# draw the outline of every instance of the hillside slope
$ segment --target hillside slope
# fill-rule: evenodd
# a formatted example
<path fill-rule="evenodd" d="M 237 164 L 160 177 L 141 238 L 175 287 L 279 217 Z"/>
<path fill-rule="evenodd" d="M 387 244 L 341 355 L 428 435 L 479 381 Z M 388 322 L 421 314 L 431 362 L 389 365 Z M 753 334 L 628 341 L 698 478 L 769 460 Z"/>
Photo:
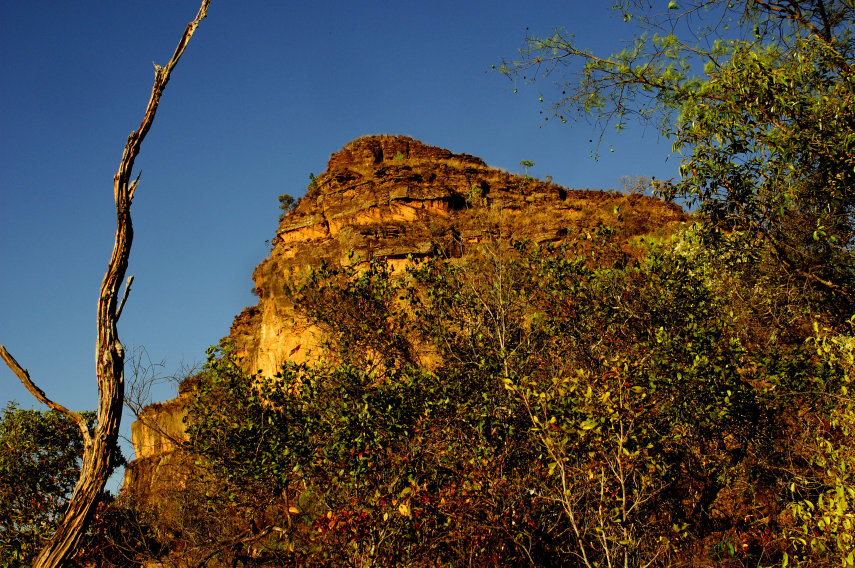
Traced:
<path fill-rule="evenodd" d="M 491 168 L 479 158 L 430 146 L 406 136 L 367 136 L 350 142 L 330 157 L 326 171 L 315 178 L 307 193 L 279 224 L 270 255 L 252 273 L 259 302 L 237 316 L 226 340 L 238 348 L 247 372 L 272 376 L 286 360 L 299 362 L 310 358 L 320 339 L 319 332 L 297 316 L 282 288 L 287 280 L 309 267 L 382 257 L 395 265 L 432 255 L 463 257 L 479 242 L 496 239 L 530 240 L 539 243 L 556 243 L 581 235 L 588 235 L 601 224 L 616 228 L 627 253 L 634 254 L 633 244 L 639 236 L 667 233 L 686 219 L 679 207 L 647 196 L 588 190 L 575 190 Z M 126 468 L 125 489 L 143 501 L 169 490 L 165 485 L 180 479 L 183 459 L 175 444 L 183 435 L 184 407 L 194 394 L 188 382 L 176 399 L 148 407 L 132 428 L 136 459 Z"/>

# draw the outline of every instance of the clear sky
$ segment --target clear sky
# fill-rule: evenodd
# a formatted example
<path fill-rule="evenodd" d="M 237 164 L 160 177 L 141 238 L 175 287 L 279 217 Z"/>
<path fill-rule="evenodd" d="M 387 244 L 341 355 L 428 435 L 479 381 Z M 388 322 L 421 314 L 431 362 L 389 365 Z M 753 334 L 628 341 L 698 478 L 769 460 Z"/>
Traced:
<path fill-rule="evenodd" d="M 621 175 L 675 176 L 678 160 L 655 132 L 633 129 L 606 138 L 597 161 L 592 158 L 597 133 L 587 121 L 563 124 L 552 118 L 538 98 L 550 85 L 515 85 L 490 67 L 516 56 L 527 32 L 546 34 L 561 26 L 594 51 L 611 52 L 634 31 L 612 12 L 608 0 L 513 2 L 500 0 L 287 2 L 215 0 L 171 78 L 153 126 L 135 166 L 143 171 L 132 209 L 135 234 L 129 270 L 137 278 L 118 328 L 125 346 L 145 346 L 153 360 L 165 360 L 167 373 L 183 363 L 203 362 L 206 348 L 227 334 L 234 315 L 255 302 L 250 275 L 276 230 L 279 193 L 304 194 L 311 173 L 321 173 L 330 155 L 358 136 L 381 133 L 407 135 L 433 145 L 479 156 L 492 166 L 521 172 L 520 159 L 535 161 L 529 173 L 572 188 L 619 188 Z M 0 1 L 0 339 L 50 397 L 74 410 L 94 409 L 97 397 L 93 363 L 96 299 L 112 246 L 115 223 L 112 182 L 127 135 L 139 124 L 151 87 L 154 62 L 164 65 L 198 6 L 197 0 L 50 1 L 34 2 Z M 0 402 L 34 406 L 33 400 L 5 365 L 0 368 Z M 152 393 L 156 401 L 171 397 L 175 392 L 166 386 Z"/>

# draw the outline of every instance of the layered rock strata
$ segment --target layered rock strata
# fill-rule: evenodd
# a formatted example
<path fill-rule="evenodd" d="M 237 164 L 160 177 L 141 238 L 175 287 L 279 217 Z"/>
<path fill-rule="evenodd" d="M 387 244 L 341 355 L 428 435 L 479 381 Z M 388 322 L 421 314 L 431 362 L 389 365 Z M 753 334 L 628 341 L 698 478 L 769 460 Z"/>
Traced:
<path fill-rule="evenodd" d="M 685 218 L 679 207 L 645 196 L 586 190 L 574 190 L 489 167 L 480 158 L 426 145 L 411 138 L 396 136 L 368 136 L 351 142 L 330 157 L 326 171 L 314 179 L 307 193 L 280 222 L 270 254 L 252 273 L 259 304 L 245 309 L 235 320 L 228 338 L 242 353 L 247 371 L 272 376 L 286 360 L 303 361 L 310 357 L 320 338 L 316 331 L 298 317 L 283 290 L 284 283 L 309 267 L 326 263 L 338 263 L 382 257 L 396 265 L 433 254 L 463 257 L 481 242 L 497 239 L 527 239 L 540 243 L 559 242 L 581 235 L 589 235 L 598 225 L 612 226 L 622 236 L 628 251 L 634 238 L 671 229 Z M 183 436 L 183 415 L 189 391 L 176 399 L 150 408 L 132 430 L 137 458 L 128 469 L 125 482 L 137 492 L 149 493 L 164 469 L 177 462 L 175 441 Z"/>
<path fill-rule="evenodd" d="M 252 274 L 259 303 L 237 316 L 229 338 L 243 350 L 248 370 L 271 376 L 286 359 L 303 360 L 317 343 L 317 335 L 296 318 L 282 289 L 286 280 L 308 267 L 324 262 L 335 263 L 348 262 L 350 253 L 364 261 L 379 256 L 395 264 L 437 253 L 460 256 L 477 243 L 494 238 L 527 239 L 540 243 L 561 241 L 580 233 L 585 235 L 601 224 L 616 227 L 629 242 L 635 236 L 648 234 L 684 220 L 680 208 L 646 196 L 568 189 L 554 184 L 516 175 L 487 166 L 480 158 L 425 145 L 417 140 L 396 136 L 371 136 L 355 140 L 331 156 L 326 172 L 318 176 L 298 205 L 280 222 L 270 255 Z"/>

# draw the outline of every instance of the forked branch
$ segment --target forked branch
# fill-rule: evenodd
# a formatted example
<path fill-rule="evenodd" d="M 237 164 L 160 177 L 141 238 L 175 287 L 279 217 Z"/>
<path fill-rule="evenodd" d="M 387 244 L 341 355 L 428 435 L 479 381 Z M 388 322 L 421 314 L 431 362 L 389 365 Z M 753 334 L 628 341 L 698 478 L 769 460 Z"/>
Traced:
<path fill-rule="evenodd" d="M 86 443 L 83 456 L 81 473 L 65 512 L 55 532 L 33 563 L 34 568 L 50 568 L 68 565 L 87 527 L 112 468 L 111 457 L 117 442 L 124 397 L 124 348 L 118 338 L 117 323 L 129 291 L 131 279 L 127 283 L 123 297 L 119 301 L 119 291 L 126 272 L 133 234 L 130 212 L 131 203 L 139 178 L 131 180 L 131 172 L 143 140 L 152 126 L 161 96 L 173 70 L 200 22 L 206 15 L 210 0 L 203 0 L 195 18 L 188 24 L 171 58 L 165 67 L 155 66 L 154 84 L 141 125 L 129 135 L 118 170 L 114 177 L 114 195 L 117 219 L 117 227 L 112 255 L 100 289 L 97 313 L 96 369 L 99 397 L 95 430 L 91 434 L 81 417 L 49 399 L 41 389 L 37 387 L 28 374 L 3 347 L 0 353 L 6 362 L 33 395 L 46 405 L 71 417 L 80 426 Z"/>

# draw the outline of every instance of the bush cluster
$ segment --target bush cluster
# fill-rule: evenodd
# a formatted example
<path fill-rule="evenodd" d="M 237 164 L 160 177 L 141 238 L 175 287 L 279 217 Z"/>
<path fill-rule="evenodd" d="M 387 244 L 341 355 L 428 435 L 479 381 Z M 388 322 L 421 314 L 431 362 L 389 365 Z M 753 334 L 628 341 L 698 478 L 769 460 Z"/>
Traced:
<path fill-rule="evenodd" d="M 635 261 L 623 253 L 609 230 L 601 230 L 595 247 L 584 241 L 553 249 L 525 243 L 491 243 L 464 260 L 436 258 L 397 273 L 382 261 L 316 269 L 287 290 L 305 317 L 325 331 L 328 340 L 314 363 L 284 365 L 275 378 L 246 375 L 230 347 L 213 350 L 190 415 L 190 446 L 210 482 L 196 498 L 221 518 L 243 519 L 233 527 L 244 539 L 216 558 L 253 565 L 292 563 L 303 566 L 528 566 L 681 565 L 705 557 L 722 566 L 798 564 L 836 566 L 851 561 L 855 491 L 852 475 L 852 327 L 816 313 L 814 328 L 773 329 L 762 314 L 741 310 L 712 261 L 695 253 L 691 232 Z M 175 536 L 215 545 L 236 538 L 207 529 Z"/>

